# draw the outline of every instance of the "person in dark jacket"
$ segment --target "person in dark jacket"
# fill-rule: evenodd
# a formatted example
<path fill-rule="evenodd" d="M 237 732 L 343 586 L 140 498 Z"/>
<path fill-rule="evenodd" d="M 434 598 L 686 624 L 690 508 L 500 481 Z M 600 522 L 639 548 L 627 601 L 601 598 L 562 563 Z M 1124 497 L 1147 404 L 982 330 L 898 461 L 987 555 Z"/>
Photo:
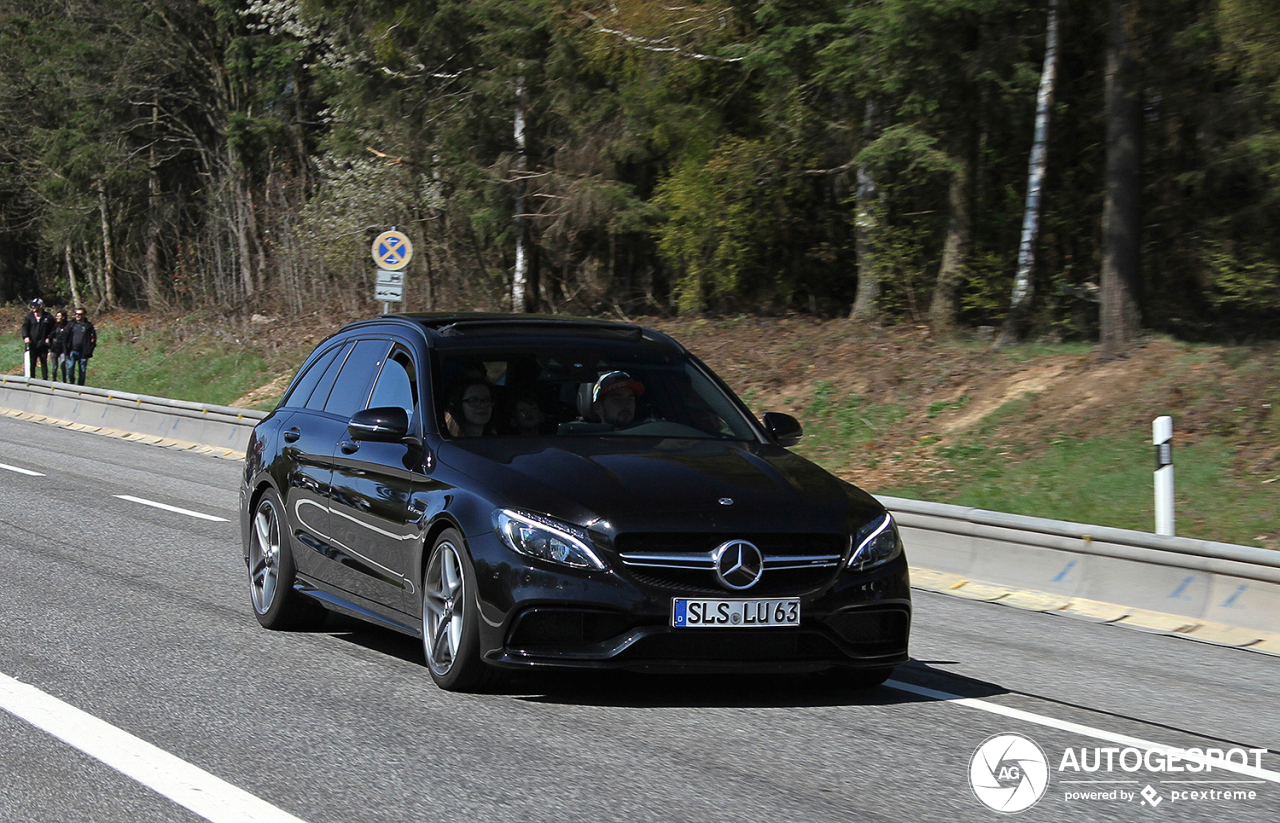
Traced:
<path fill-rule="evenodd" d="M 92 323 L 88 320 L 84 309 L 77 308 L 65 334 L 68 375 L 68 382 L 84 385 L 87 365 L 87 361 L 92 357 L 96 344 L 96 331 Z M 78 366 L 78 380 L 76 375 Z"/>
<path fill-rule="evenodd" d="M 63 309 L 55 312 L 53 329 L 49 336 L 49 357 L 53 372 L 53 380 L 67 382 L 67 343 L 66 339 L 69 326 L 67 314 Z"/>
<path fill-rule="evenodd" d="M 44 308 L 43 302 L 39 297 L 31 300 L 31 310 L 24 318 L 22 326 L 22 334 L 24 345 L 29 355 L 29 368 L 27 377 L 35 377 L 35 364 L 40 363 L 43 379 L 48 380 L 48 363 L 49 337 L 53 329 L 54 319 Z"/>

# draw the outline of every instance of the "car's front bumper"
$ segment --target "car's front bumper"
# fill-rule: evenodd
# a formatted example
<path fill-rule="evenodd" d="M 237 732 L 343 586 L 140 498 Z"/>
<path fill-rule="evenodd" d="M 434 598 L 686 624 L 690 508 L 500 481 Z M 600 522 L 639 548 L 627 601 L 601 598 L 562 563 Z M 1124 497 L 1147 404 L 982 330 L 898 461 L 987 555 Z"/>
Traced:
<path fill-rule="evenodd" d="M 672 597 L 709 597 L 705 592 L 679 592 L 641 584 L 622 571 L 581 572 L 532 561 L 515 560 L 509 549 L 483 540 L 471 543 L 481 609 L 480 636 L 482 657 L 490 664 L 506 668 L 566 667 L 666 671 L 815 671 L 836 668 L 888 668 L 908 660 L 911 604 L 906 560 L 902 557 L 866 572 L 842 572 L 820 588 L 790 593 L 801 600 L 801 625 L 791 627 L 715 628 L 676 628 L 671 625 Z M 749 591 L 721 596 L 750 597 Z"/>

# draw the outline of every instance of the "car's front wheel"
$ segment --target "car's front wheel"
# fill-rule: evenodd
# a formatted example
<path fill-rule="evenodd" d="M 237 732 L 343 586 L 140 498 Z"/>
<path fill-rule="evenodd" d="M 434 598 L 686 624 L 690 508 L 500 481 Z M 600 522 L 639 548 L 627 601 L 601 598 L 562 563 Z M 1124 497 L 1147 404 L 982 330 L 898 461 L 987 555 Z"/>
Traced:
<path fill-rule="evenodd" d="M 473 573 L 459 533 L 451 529 L 442 533 L 436 541 L 428 558 L 423 584 L 422 635 L 426 661 L 433 679 L 441 688 L 452 691 L 466 691 L 493 682 L 497 672 L 480 659 L 478 637 L 478 611 Z"/>
<path fill-rule="evenodd" d="M 283 518 L 283 505 L 275 490 L 269 488 L 263 492 L 254 510 L 248 553 L 248 566 L 251 602 L 257 619 L 262 626 L 271 629 L 293 629 L 306 628 L 319 623 L 325 615 L 324 607 L 292 589 L 296 574 L 287 527 Z"/>

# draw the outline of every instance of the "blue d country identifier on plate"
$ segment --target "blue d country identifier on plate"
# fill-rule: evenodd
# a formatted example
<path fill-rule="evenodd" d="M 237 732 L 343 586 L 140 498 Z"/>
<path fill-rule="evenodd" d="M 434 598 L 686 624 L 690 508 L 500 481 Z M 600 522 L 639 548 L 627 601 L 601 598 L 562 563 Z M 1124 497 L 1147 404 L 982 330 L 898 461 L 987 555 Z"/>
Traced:
<path fill-rule="evenodd" d="M 676 628 L 734 628 L 772 626 L 798 626 L 800 622 L 800 602 L 798 598 L 766 600 L 712 600 L 676 598 L 672 602 L 671 625 Z"/>

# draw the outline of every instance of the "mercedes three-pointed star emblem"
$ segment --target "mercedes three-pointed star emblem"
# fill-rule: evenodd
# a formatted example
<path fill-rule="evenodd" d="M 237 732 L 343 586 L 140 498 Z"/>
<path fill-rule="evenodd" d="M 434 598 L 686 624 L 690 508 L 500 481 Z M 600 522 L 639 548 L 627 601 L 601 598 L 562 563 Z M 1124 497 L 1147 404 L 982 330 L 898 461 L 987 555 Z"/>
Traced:
<path fill-rule="evenodd" d="M 750 542 L 743 540 L 734 540 L 723 543 L 712 552 L 716 580 L 726 588 L 739 591 L 750 588 L 759 581 L 763 573 L 763 556 L 759 548 Z"/>

